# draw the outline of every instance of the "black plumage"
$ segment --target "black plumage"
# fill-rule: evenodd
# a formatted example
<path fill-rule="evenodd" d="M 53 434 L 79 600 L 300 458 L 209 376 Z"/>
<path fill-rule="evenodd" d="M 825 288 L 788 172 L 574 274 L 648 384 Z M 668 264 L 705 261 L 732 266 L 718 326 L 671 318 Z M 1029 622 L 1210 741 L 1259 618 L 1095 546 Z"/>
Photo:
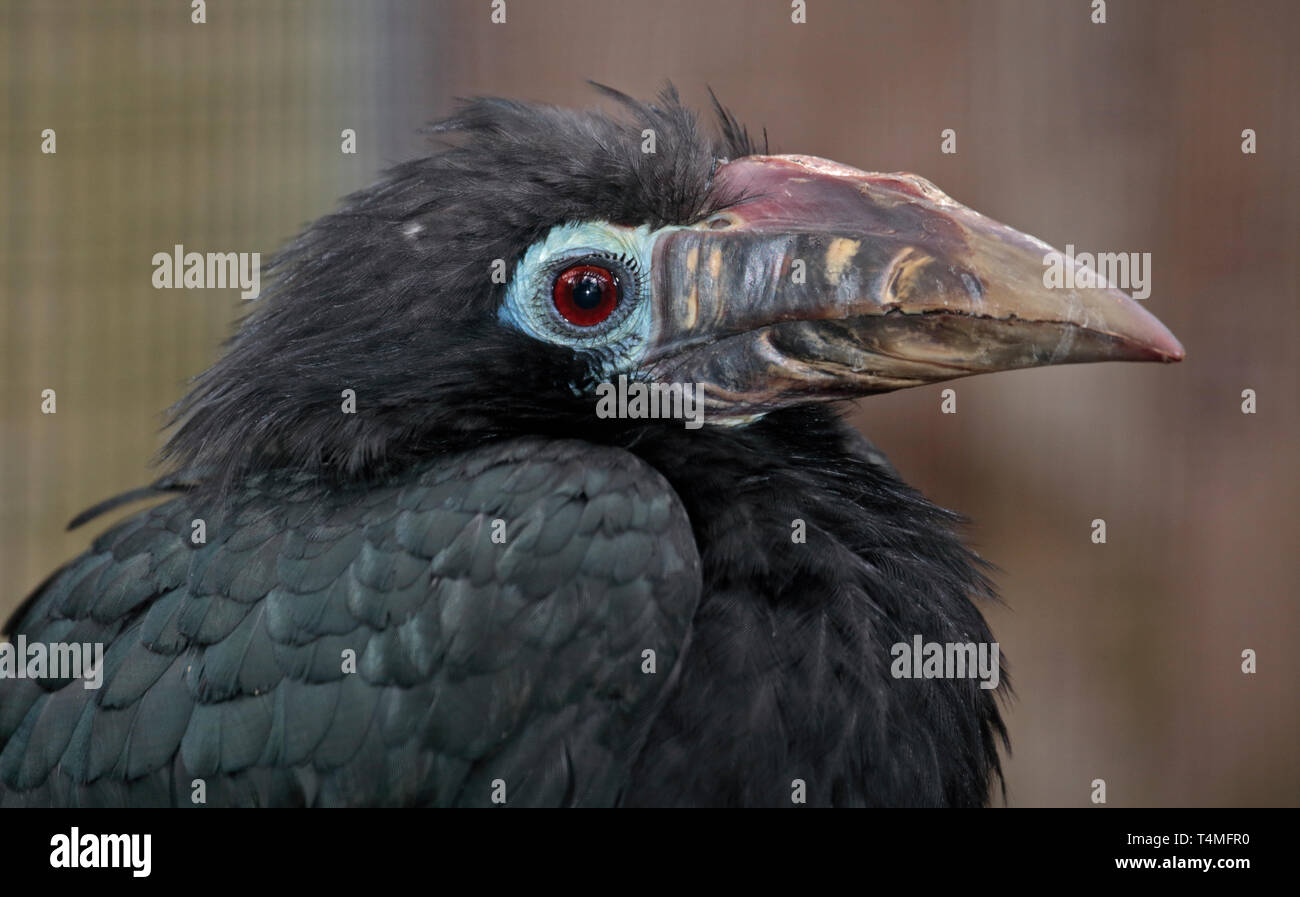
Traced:
<path fill-rule="evenodd" d="M 177 427 L 164 455 L 175 470 L 156 490 L 180 494 L 117 525 L 35 591 L 7 628 L 32 640 L 106 643 L 104 687 L 96 692 L 66 680 L 0 680 L 0 805 L 190 804 L 194 779 L 206 782 L 208 804 L 490 804 L 499 780 L 510 805 L 790 805 L 793 780 L 803 780 L 811 805 L 978 805 L 987 802 L 1004 733 L 995 693 L 972 679 L 893 679 L 889 646 L 918 634 L 937 642 L 992 642 L 975 602 L 992 597 L 981 562 L 957 540 L 955 516 L 927 502 L 825 405 L 789 400 L 742 424 L 685 429 L 680 421 L 596 419 L 583 385 L 592 374 L 589 356 L 504 326 L 498 315 L 508 286 L 487 276 L 498 258 L 511 270 L 554 228 L 576 220 L 658 228 L 699 224 L 754 197 L 717 177 L 721 166 L 757 150 L 729 114 L 713 139 L 669 91 L 653 106 L 618 97 L 622 117 L 479 99 L 433 130 L 441 151 L 403 165 L 311 227 L 274 262 L 273 284 L 216 363 L 176 408 Z M 343 389 L 356 390 L 358 414 L 339 413 Z M 193 519 L 206 520 L 207 543 L 190 543 Z M 644 129 L 656 132 L 656 153 L 641 152 Z M 807 543 L 791 540 L 792 520 L 806 523 Z"/>

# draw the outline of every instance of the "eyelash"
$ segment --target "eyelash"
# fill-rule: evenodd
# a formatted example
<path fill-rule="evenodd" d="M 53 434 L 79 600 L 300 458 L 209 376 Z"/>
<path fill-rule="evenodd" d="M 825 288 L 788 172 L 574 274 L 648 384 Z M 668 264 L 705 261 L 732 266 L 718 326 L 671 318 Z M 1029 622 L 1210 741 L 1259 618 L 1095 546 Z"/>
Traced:
<path fill-rule="evenodd" d="M 620 265 L 639 282 L 642 271 L 639 261 L 636 257 L 625 253 L 612 253 L 599 250 L 557 261 L 551 265 L 551 280 L 562 271 L 576 264 L 580 264 L 585 261 L 608 262 L 613 262 Z"/>

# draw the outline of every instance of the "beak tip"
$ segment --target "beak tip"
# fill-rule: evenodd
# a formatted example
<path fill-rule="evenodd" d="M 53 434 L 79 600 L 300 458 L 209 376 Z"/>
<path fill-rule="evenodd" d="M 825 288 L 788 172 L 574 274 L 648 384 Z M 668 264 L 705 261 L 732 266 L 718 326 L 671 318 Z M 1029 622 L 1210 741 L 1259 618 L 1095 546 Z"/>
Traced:
<path fill-rule="evenodd" d="M 1182 361 L 1186 354 L 1184 347 L 1169 329 L 1152 317 L 1158 329 L 1149 340 L 1143 341 L 1142 346 L 1150 355 L 1150 360 L 1166 363 L 1174 363 Z"/>
<path fill-rule="evenodd" d="M 1110 298 L 1116 301 L 1103 303 L 1101 315 L 1102 329 L 1118 337 L 1130 354 L 1128 360 L 1173 363 L 1183 360 L 1186 354 L 1183 345 L 1167 326 L 1137 301 L 1119 290 L 1110 290 Z"/>

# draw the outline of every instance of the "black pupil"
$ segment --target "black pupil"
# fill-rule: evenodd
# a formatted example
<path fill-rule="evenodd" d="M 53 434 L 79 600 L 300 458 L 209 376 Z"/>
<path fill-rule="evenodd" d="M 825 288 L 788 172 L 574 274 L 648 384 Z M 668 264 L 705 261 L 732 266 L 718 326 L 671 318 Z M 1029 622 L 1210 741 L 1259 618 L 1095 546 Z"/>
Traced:
<path fill-rule="evenodd" d="M 602 300 L 606 286 L 605 282 L 598 276 L 589 273 L 584 275 L 574 284 L 572 295 L 573 301 L 580 309 L 591 310 L 599 306 Z"/>

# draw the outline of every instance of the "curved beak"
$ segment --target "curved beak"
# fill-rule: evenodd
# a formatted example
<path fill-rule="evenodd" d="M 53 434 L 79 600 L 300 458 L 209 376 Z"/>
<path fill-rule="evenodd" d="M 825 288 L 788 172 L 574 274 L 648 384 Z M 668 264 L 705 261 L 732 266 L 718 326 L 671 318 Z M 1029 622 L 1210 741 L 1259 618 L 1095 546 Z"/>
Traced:
<path fill-rule="evenodd" d="M 987 372 L 1044 365 L 1105 361 L 1179 361 L 1185 353 L 1178 341 L 1154 316 L 1112 286 L 1062 288 L 1048 274 L 1053 265 L 1073 265 L 1047 244 L 965 208 L 916 175 L 869 173 L 808 156 L 750 156 L 724 164 L 715 175 L 716 188 L 741 199 L 700 225 L 663 231 L 654 244 L 652 340 L 643 363 L 658 380 L 700 383 L 713 416 L 739 417 L 812 401 L 830 401 Z"/>

